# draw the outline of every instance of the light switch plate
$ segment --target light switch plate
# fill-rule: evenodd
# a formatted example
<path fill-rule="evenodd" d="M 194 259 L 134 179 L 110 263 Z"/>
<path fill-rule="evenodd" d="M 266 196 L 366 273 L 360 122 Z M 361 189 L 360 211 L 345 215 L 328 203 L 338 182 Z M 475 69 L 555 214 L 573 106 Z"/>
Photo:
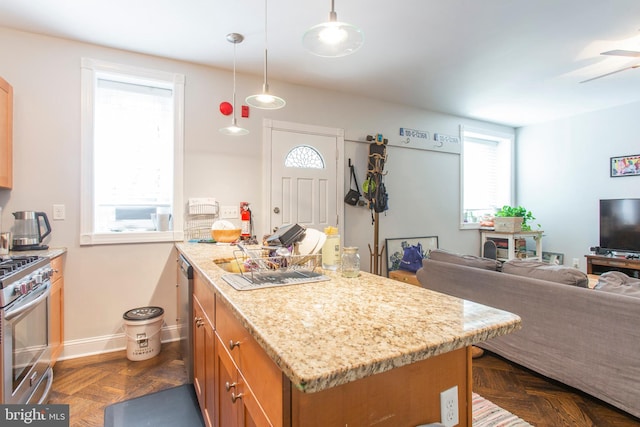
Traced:
<path fill-rule="evenodd" d="M 220 209 L 220 218 L 223 219 L 234 219 L 239 218 L 239 206 L 222 206 Z"/>
<path fill-rule="evenodd" d="M 56 220 L 64 220 L 66 216 L 66 212 L 65 205 L 63 204 L 54 204 L 53 207 L 53 219 Z"/>

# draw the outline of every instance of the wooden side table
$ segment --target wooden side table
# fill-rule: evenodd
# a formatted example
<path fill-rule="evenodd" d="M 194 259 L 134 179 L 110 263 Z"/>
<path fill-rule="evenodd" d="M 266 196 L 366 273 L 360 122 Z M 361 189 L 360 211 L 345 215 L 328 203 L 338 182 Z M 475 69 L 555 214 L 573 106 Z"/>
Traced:
<path fill-rule="evenodd" d="M 421 285 L 416 276 L 416 273 L 404 270 L 394 270 L 389 272 L 389 278 L 399 281 L 411 284 L 417 286 L 421 286 Z"/>

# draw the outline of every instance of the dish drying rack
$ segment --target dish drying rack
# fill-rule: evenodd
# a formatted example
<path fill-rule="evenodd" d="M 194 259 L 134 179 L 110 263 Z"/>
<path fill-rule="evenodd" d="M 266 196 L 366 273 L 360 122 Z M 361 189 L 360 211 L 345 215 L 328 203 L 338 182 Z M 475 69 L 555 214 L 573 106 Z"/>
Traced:
<path fill-rule="evenodd" d="M 290 285 L 331 280 L 326 276 L 320 271 L 316 271 L 321 265 L 321 254 L 292 254 L 284 253 L 278 254 L 278 247 L 271 247 L 247 248 L 239 244 L 240 249 L 234 251 L 234 258 L 232 262 L 236 262 L 240 270 L 240 274 L 225 274 L 221 278 L 238 290 L 246 290 Z"/>
<path fill-rule="evenodd" d="M 219 204 L 215 199 L 209 198 L 198 198 L 194 199 L 190 199 L 186 207 L 185 222 L 185 226 L 184 231 L 186 240 L 198 239 L 199 240 L 206 240 L 211 239 L 211 228 L 219 212 Z"/>

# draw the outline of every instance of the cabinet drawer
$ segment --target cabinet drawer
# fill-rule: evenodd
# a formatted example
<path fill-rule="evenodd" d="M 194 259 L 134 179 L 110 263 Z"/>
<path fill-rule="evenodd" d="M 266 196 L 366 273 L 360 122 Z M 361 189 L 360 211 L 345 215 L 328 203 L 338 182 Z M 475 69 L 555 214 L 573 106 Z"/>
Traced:
<path fill-rule="evenodd" d="M 203 311 L 209 322 L 214 326 L 215 312 L 215 298 L 213 289 L 211 285 L 198 274 L 194 274 L 193 294 L 202 307 Z"/>
<path fill-rule="evenodd" d="M 273 425 L 282 425 L 283 415 L 283 376 L 282 372 L 247 330 L 234 315 L 224 302 L 216 302 L 216 333 L 225 349 L 231 356 L 238 369 Z M 233 342 L 233 347 L 229 344 Z"/>
<path fill-rule="evenodd" d="M 51 260 L 51 267 L 54 271 L 51 280 L 53 284 L 63 276 L 63 256 L 58 256 L 52 259 Z"/>
<path fill-rule="evenodd" d="M 416 279 L 416 274 L 408 271 L 402 270 L 395 270 L 390 272 L 389 273 L 389 278 L 411 284 L 417 286 L 421 286 L 420 282 Z"/>

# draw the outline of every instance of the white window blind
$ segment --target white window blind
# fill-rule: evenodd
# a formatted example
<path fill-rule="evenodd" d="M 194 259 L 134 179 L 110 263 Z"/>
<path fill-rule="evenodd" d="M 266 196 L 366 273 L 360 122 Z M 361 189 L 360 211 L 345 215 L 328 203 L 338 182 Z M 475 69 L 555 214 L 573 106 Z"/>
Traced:
<path fill-rule="evenodd" d="M 93 61 L 83 60 L 83 179 L 82 244 L 182 240 L 182 142 L 183 76 Z M 171 214 L 173 228 L 156 230 L 156 220 L 158 214 Z"/>
<path fill-rule="evenodd" d="M 484 217 L 493 215 L 497 209 L 506 204 L 512 204 L 513 196 L 513 135 L 509 135 L 480 130 L 470 130 L 468 128 L 463 131 L 463 147 L 461 160 L 462 186 L 461 192 L 462 196 L 462 222 L 463 228 L 466 226 L 477 227 Z"/>

